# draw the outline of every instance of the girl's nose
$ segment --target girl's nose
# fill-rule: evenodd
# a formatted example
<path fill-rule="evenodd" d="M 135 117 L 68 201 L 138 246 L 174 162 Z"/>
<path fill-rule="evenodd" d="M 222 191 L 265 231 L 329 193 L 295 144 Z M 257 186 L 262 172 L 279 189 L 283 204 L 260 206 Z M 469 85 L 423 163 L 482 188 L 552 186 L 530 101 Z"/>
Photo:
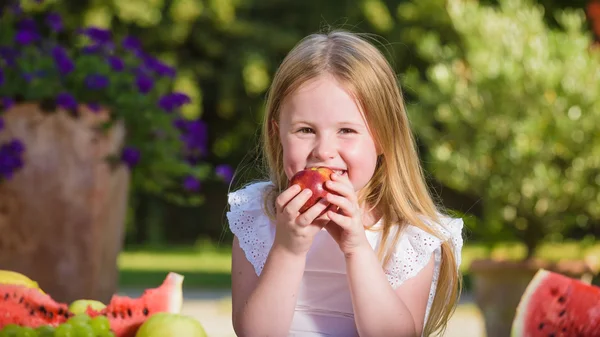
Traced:
<path fill-rule="evenodd" d="M 312 155 L 317 159 L 321 161 L 324 161 L 335 157 L 337 151 L 336 150 L 335 142 L 327 139 L 320 139 L 315 145 Z"/>

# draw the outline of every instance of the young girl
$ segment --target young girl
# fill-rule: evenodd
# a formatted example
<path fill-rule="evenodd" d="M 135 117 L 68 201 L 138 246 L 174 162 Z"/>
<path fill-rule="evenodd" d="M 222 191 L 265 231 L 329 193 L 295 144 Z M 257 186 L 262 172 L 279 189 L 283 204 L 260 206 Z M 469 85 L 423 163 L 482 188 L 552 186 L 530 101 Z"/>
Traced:
<path fill-rule="evenodd" d="M 308 36 L 290 52 L 275 75 L 268 97 L 262 134 L 264 155 L 269 172 L 269 181 L 253 183 L 229 195 L 230 210 L 227 214 L 231 230 L 235 236 L 232 254 L 232 281 L 233 325 L 238 336 L 374 336 L 427 336 L 444 329 L 459 296 L 460 280 L 458 269 L 462 244 L 462 220 L 442 216 L 429 195 L 422 174 L 399 88 L 393 71 L 382 54 L 367 41 L 354 34 L 338 31 Z M 327 166 L 335 171 L 326 186 L 332 193 L 302 214 L 298 210 L 309 198 L 311 190 L 288 184 L 289 179 L 301 169 Z M 330 204 L 336 207 L 320 215 Z"/>

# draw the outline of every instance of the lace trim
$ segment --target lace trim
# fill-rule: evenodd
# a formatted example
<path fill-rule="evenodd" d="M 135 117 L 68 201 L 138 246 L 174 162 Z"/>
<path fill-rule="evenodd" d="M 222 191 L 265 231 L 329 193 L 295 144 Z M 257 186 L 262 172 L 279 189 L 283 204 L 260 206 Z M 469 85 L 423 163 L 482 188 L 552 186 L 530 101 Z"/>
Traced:
<path fill-rule="evenodd" d="M 261 182 L 246 187 L 234 192 L 228 194 L 228 201 L 230 205 L 230 210 L 227 214 L 230 229 L 238 239 L 241 248 L 244 252 L 247 259 L 253 266 L 257 275 L 261 273 L 272 245 L 274 237 L 274 233 L 270 225 L 270 219 L 264 214 L 261 201 L 263 190 L 271 183 L 265 183 Z"/>

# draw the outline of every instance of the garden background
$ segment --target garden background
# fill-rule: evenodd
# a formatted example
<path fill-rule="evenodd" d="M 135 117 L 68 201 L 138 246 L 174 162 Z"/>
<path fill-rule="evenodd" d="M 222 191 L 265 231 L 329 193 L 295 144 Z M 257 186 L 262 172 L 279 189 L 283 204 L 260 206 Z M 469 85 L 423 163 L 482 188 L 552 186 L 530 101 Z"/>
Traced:
<path fill-rule="evenodd" d="M 82 26 L 109 29 L 111 38 L 136 37 L 144 49 L 173 70 L 173 87 L 188 96 L 191 102 L 180 109 L 183 117 L 203 124 L 192 132 L 202 139 L 201 153 L 192 159 L 203 164 L 193 177 L 180 177 L 179 161 L 171 161 L 161 152 L 143 152 L 141 166 L 132 165 L 122 236 L 112 237 L 119 241 L 118 283 L 121 288 L 157 286 L 169 270 L 184 273 L 186 289 L 228 289 L 230 285 L 230 248 L 232 236 L 226 224 L 227 193 L 262 175 L 256 146 L 265 95 L 275 70 L 285 55 L 302 37 L 313 32 L 335 28 L 373 34 L 392 63 L 403 88 L 428 181 L 446 208 L 466 220 L 465 241 L 461 270 L 464 274 L 466 293 L 473 293 L 472 260 L 520 260 L 535 257 L 545 261 L 583 261 L 585 270 L 573 273 L 596 276 L 600 252 L 595 239 L 600 232 L 600 74 L 599 64 L 600 2 L 596 0 L 482 0 L 478 1 L 406 0 L 126 0 L 51 0 L 45 1 L 22 1 L 23 10 L 40 15 L 52 11 L 62 17 L 62 36 L 76 35 Z M 129 111 L 127 130 L 143 122 L 142 118 L 163 120 L 161 114 L 145 114 L 142 108 Z M 0 239 L 0 263 L 24 256 Z M 160 168 L 182 183 L 156 179 L 154 162 L 161 162 Z M 94 234 L 74 231 L 71 236 L 85 240 L 94 240 Z M 148 147 L 159 146 L 159 139 L 136 143 Z M 20 175 L 18 169 L 3 182 L 8 184 Z M 2 234 L 17 229 L 5 221 Z M 21 188 L 12 184 L 2 190 L 4 194 Z M 61 180 L 73 179 L 66 174 Z"/>

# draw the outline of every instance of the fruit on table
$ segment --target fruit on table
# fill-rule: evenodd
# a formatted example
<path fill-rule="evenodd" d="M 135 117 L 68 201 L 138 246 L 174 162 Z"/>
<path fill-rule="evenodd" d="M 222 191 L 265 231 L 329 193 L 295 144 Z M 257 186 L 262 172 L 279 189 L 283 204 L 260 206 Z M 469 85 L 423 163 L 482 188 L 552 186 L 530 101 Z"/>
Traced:
<path fill-rule="evenodd" d="M 600 336 L 600 288 L 560 274 L 540 269 L 530 282 L 521 298 L 513 323 L 511 337 L 584 336 Z"/>
<path fill-rule="evenodd" d="M 138 298 L 132 298 L 124 296 L 113 295 L 112 299 L 104 309 L 98 311 L 88 308 L 87 313 L 91 318 L 101 315 L 106 316 L 110 322 L 111 330 L 119 337 L 134 337 L 140 326 L 151 316 L 159 312 L 180 313 L 183 301 L 182 289 L 183 276 L 175 273 L 169 273 L 159 288 L 148 289 Z"/>
<path fill-rule="evenodd" d="M 0 329 L 9 329 L 26 327 L 35 329 L 44 326 L 55 328 L 55 336 L 59 336 L 64 332 L 66 337 L 77 319 L 72 317 L 81 317 L 78 319 L 89 319 L 91 326 L 102 325 L 109 327 L 112 334 L 117 337 L 134 337 L 138 329 L 149 317 L 159 312 L 179 313 L 181 309 L 183 300 L 182 291 L 183 276 L 175 273 L 169 273 L 160 287 L 145 290 L 141 296 L 136 298 L 114 295 L 106 307 L 96 310 L 91 307 L 86 306 L 86 314 L 75 315 L 71 312 L 66 304 L 54 301 L 49 295 L 41 293 L 35 289 L 26 287 L 22 285 L 12 285 L 4 284 L 0 285 Z M 102 337 L 110 336 L 106 332 Z"/>
<path fill-rule="evenodd" d="M 82 299 L 72 302 L 68 309 L 71 313 L 75 314 L 79 314 L 86 313 L 88 307 L 95 311 L 99 311 L 105 308 L 106 306 L 105 304 L 99 301 L 86 299 Z"/>
<path fill-rule="evenodd" d="M 10 324 L 35 328 L 44 325 L 56 326 L 61 323 L 65 322 L 72 314 L 69 313 L 68 308 L 66 304 L 56 302 L 48 295 L 40 292 L 34 288 L 30 288 L 22 285 L 0 284 L 0 329 Z"/>
<path fill-rule="evenodd" d="M 325 197 L 327 193 L 332 192 L 325 188 L 325 181 L 331 180 L 331 175 L 335 172 L 331 169 L 326 167 L 315 167 L 298 171 L 290 180 L 290 186 L 296 184 L 300 186 L 303 190 L 308 188 L 312 191 L 312 195 L 304 205 L 300 209 L 299 211 L 301 214 L 317 203 L 321 199 Z"/>
<path fill-rule="evenodd" d="M 191 317 L 179 314 L 162 313 L 158 313 L 149 318 L 139 329 L 135 337 L 178 337 L 182 336 L 191 337 L 208 337 L 202 325 L 195 319 Z"/>
<path fill-rule="evenodd" d="M 22 285 L 26 287 L 37 289 L 42 293 L 44 293 L 42 289 L 39 287 L 38 283 L 32 280 L 26 276 L 20 273 L 14 271 L 6 270 L 0 270 L 0 284 Z"/>

